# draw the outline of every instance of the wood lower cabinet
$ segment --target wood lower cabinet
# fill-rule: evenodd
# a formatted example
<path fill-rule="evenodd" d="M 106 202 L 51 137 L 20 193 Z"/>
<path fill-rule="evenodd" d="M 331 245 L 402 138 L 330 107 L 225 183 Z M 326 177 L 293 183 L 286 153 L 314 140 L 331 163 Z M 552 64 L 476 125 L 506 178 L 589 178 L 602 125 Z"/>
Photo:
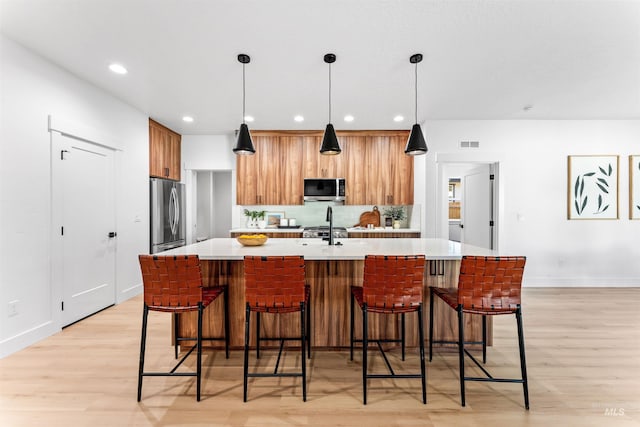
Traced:
<path fill-rule="evenodd" d="M 181 179 L 181 135 L 162 125 L 149 118 L 149 176 L 154 177 L 163 178 L 178 181 Z"/>
<path fill-rule="evenodd" d="M 230 235 L 231 238 L 235 238 L 241 235 L 246 234 L 263 234 L 270 238 L 302 238 L 302 231 L 290 232 L 271 232 L 260 230 L 253 232 L 231 232 Z"/>
<path fill-rule="evenodd" d="M 417 232 L 383 232 L 385 233 L 377 232 L 351 232 L 347 234 L 349 238 L 421 238 L 421 233 Z"/>
<path fill-rule="evenodd" d="M 326 261 L 306 261 L 305 265 L 306 282 L 311 286 L 311 345 L 316 349 L 349 348 L 350 285 L 362 283 L 364 260 Z M 220 283 L 229 284 L 230 344 L 235 349 L 242 348 L 244 340 L 244 313 L 245 309 L 244 268 L 242 261 L 201 260 L 201 268 L 205 286 L 214 286 Z M 425 339 L 428 339 L 429 299 L 429 286 L 445 287 L 457 285 L 460 260 L 428 260 L 425 270 L 423 296 Z M 435 302 L 434 339 L 452 341 L 457 340 L 457 313 L 437 298 Z M 261 321 L 261 330 L 264 336 L 276 333 L 294 336 L 299 329 L 299 316 L 265 316 Z M 203 334 L 214 336 L 223 334 L 222 298 L 218 298 L 204 313 L 203 324 Z M 386 316 L 372 315 L 369 321 L 372 336 L 397 340 L 399 334 L 398 324 Z M 469 341 L 481 341 L 481 316 L 465 316 L 465 339 Z M 195 313 L 181 314 L 181 336 L 195 336 L 197 317 Z M 418 344 L 416 322 L 406 321 L 407 346 L 414 347 Z M 361 336 L 361 311 L 356 309 L 355 316 L 356 336 Z M 492 343 L 492 319 L 487 319 L 488 345 Z M 255 323 L 251 323 L 251 346 L 255 345 Z M 217 343 L 206 343 L 205 345 L 222 346 Z"/>

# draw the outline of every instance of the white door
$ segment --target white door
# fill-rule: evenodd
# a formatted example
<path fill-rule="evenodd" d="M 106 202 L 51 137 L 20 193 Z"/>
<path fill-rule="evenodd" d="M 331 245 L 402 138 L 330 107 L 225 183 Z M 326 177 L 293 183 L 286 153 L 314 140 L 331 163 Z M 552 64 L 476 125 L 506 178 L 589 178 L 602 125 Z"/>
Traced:
<path fill-rule="evenodd" d="M 114 194 L 114 152 L 110 149 L 53 132 L 52 151 L 54 226 L 54 233 L 59 234 L 59 241 L 56 248 L 62 252 L 53 258 L 57 260 L 58 281 L 62 287 L 62 325 L 65 326 L 107 307 L 115 303 L 115 254 L 116 248 Z"/>
<path fill-rule="evenodd" d="M 492 189 L 493 183 L 491 179 L 489 165 L 483 165 L 466 172 L 463 178 L 461 213 L 462 218 L 461 225 L 462 229 L 461 240 L 464 243 L 491 249 L 492 247 L 492 223 L 491 212 L 493 204 L 493 193 Z"/>

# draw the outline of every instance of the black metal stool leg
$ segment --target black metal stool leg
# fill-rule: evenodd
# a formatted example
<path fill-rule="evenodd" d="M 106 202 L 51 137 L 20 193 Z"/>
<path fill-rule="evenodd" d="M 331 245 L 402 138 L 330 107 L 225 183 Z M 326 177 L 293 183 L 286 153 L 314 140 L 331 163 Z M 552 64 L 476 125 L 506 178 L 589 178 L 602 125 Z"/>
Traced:
<path fill-rule="evenodd" d="M 197 364 L 196 368 L 197 372 L 196 376 L 197 378 L 197 401 L 199 402 L 201 399 L 201 377 L 202 355 L 202 329 L 203 307 L 202 302 L 198 302 L 198 315 L 197 338 Z"/>
<path fill-rule="evenodd" d="M 482 315 L 482 351 L 483 363 L 486 363 L 487 341 L 487 319 L 486 315 Z"/>
<path fill-rule="evenodd" d="M 306 402 L 306 357 L 305 352 L 306 346 L 305 339 L 306 335 L 305 320 L 305 303 L 303 302 L 299 305 L 301 305 L 301 313 L 300 317 L 301 329 L 301 353 L 302 375 L 303 401 Z"/>
<path fill-rule="evenodd" d="M 459 372 L 460 378 L 461 400 L 461 406 L 465 407 L 465 383 L 464 360 L 464 326 L 462 306 L 458 306 L 457 310 L 458 318 L 458 336 L 459 358 Z"/>
<path fill-rule="evenodd" d="M 307 337 L 307 358 L 311 359 L 311 308 L 310 299 L 306 306 L 307 318 L 306 325 L 305 325 Z"/>
<path fill-rule="evenodd" d="M 519 306 L 516 311 L 516 318 L 517 322 L 518 336 L 520 355 L 521 371 L 523 383 L 524 400 L 526 409 L 529 410 L 528 382 L 527 376 L 525 352 L 524 337 L 522 321 L 521 309 Z"/>
<path fill-rule="evenodd" d="M 366 405 L 367 401 L 367 361 L 368 339 L 368 325 L 367 320 L 368 316 L 367 309 L 367 304 L 362 305 L 363 327 L 362 335 L 363 351 L 362 359 L 363 369 L 362 373 L 363 377 L 363 404 Z"/>
<path fill-rule="evenodd" d="M 420 347 L 420 361 L 421 371 L 422 387 L 423 403 L 426 404 L 426 376 L 424 344 L 424 327 L 423 322 L 422 303 L 419 307 L 417 312 L 419 325 L 418 326 L 419 331 Z"/>
<path fill-rule="evenodd" d="M 247 400 L 248 373 L 249 341 L 250 331 L 249 327 L 250 323 L 250 308 L 248 304 L 246 305 L 245 320 L 245 326 L 244 349 L 244 366 L 243 389 L 243 401 L 246 402 Z"/>
<path fill-rule="evenodd" d="M 143 313 L 141 338 L 140 357 L 139 363 L 138 384 L 137 401 L 140 402 L 141 400 L 141 395 L 143 376 L 144 367 L 144 363 L 146 344 L 147 321 L 148 313 L 148 305 L 144 304 Z"/>
<path fill-rule="evenodd" d="M 432 288 L 430 288 L 430 292 L 429 315 L 429 361 L 432 362 L 433 342 L 433 335 L 434 335 L 433 331 L 434 309 L 434 292 Z"/>
<path fill-rule="evenodd" d="M 174 321 L 174 341 L 175 359 L 178 359 L 179 351 L 179 315 L 178 313 L 174 313 L 173 317 Z"/>
<path fill-rule="evenodd" d="M 261 316 L 260 315 L 260 311 L 256 312 L 256 359 L 260 359 L 260 327 L 261 323 L 260 320 Z"/>
<path fill-rule="evenodd" d="M 402 361 L 405 361 L 405 346 L 406 348 L 405 340 L 406 336 L 405 331 L 405 313 L 401 313 L 401 343 Z"/>

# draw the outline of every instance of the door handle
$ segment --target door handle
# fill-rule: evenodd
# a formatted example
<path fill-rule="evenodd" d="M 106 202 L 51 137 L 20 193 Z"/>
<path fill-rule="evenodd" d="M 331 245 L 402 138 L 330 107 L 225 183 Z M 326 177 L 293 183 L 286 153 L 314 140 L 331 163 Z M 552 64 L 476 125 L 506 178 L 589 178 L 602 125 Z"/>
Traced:
<path fill-rule="evenodd" d="M 461 228 L 464 228 L 464 225 L 462 223 L 458 226 Z"/>
<path fill-rule="evenodd" d="M 109 238 L 115 238 L 117 236 L 117 232 L 109 232 L 108 235 Z"/>

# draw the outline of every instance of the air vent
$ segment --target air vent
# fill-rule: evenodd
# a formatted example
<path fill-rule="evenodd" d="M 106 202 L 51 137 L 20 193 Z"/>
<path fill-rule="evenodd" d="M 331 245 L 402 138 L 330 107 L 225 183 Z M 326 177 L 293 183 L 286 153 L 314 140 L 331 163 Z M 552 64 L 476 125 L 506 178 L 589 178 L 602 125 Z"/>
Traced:
<path fill-rule="evenodd" d="M 479 141 L 460 141 L 460 148 L 479 148 Z"/>

